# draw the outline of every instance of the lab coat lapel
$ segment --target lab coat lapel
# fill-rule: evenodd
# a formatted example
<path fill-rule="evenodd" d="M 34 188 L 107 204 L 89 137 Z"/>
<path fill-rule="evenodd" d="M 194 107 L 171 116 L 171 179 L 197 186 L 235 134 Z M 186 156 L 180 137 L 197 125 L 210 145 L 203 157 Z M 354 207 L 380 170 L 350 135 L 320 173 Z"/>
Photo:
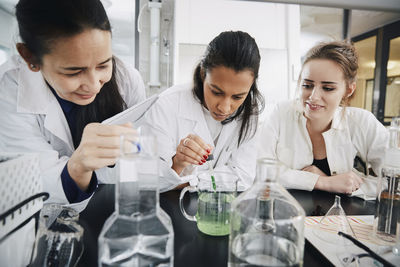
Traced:
<path fill-rule="evenodd" d="M 179 105 L 179 113 L 181 118 L 185 120 L 189 120 L 193 122 L 193 129 L 190 130 L 190 132 L 195 134 L 202 138 L 205 142 L 214 146 L 214 142 L 213 141 L 209 130 L 206 122 L 204 116 L 201 104 L 195 99 L 191 93 L 187 95 L 189 97 L 181 97 Z"/>
<path fill-rule="evenodd" d="M 237 139 L 238 133 L 236 129 L 237 124 L 237 120 L 233 120 L 233 121 L 229 123 L 224 125 L 219 136 L 217 145 L 214 150 L 213 155 L 214 153 L 215 165 L 219 162 L 227 162 L 231 154 L 230 151 L 232 150 L 233 146 L 237 144 Z"/>
<path fill-rule="evenodd" d="M 71 151 L 74 151 L 74 148 L 71 133 L 66 119 L 61 107 L 56 99 L 53 94 L 53 98 L 51 102 L 48 106 L 48 111 L 45 118 L 44 125 L 46 129 L 66 143 Z"/>
<path fill-rule="evenodd" d="M 44 126 L 47 130 L 67 144 L 69 149 L 74 150 L 72 138 L 68 124 L 62 109 L 54 95 L 49 89 L 41 73 L 39 72 L 31 72 L 26 65 L 22 63 L 20 75 L 18 79 L 18 98 L 17 111 L 22 113 L 45 114 Z"/>
<path fill-rule="evenodd" d="M 347 122 L 345 116 L 343 116 L 341 108 L 338 108 L 335 112 L 331 125 L 331 129 L 323 133 L 324 140 L 325 140 L 328 163 L 331 171 L 331 175 L 342 173 L 352 168 L 352 164 L 354 159 L 355 150 L 354 152 L 353 144 L 348 140 L 351 140 L 351 137 L 346 126 Z"/>

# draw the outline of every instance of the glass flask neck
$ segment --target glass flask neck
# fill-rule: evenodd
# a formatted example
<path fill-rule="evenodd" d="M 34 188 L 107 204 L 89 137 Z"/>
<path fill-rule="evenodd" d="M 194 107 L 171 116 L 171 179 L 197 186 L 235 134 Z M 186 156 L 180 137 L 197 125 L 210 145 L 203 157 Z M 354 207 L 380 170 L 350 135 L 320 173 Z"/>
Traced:
<path fill-rule="evenodd" d="M 385 158 L 384 162 L 385 166 L 396 167 L 396 168 L 400 167 L 400 118 L 394 118 L 392 122 L 390 127 L 389 128 L 389 145 L 385 153 Z"/>
<path fill-rule="evenodd" d="M 155 214 L 159 206 L 158 174 L 158 167 L 157 158 L 146 155 L 138 154 L 133 156 L 122 156 L 119 160 L 118 164 L 119 170 L 119 178 L 116 189 L 116 205 L 115 210 L 119 215 L 135 217 L 136 216 L 145 216 Z"/>
<path fill-rule="evenodd" d="M 278 177 L 279 173 L 279 165 L 277 161 L 273 159 L 265 158 L 261 158 L 257 160 L 257 165 L 256 182 L 268 182 L 270 183 L 277 182 Z"/>

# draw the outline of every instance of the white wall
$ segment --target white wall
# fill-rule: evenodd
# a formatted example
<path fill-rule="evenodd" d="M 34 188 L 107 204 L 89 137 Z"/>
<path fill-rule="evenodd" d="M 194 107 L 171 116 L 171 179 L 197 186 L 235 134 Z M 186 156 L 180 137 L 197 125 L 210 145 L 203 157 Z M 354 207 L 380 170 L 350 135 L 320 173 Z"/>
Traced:
<path fill-rule="evenodd" d="M 111 24 L 112 30 L 112 43 L 113 53 L 125 62 L 133 66 L 134 66 L 135 62 L 135 25 L 136 27 L 135 18 L 135 1 L 129 0 L 115 0 L 113 1 L 102 1 Z"/>
<path fill-rule="evenodd" d="M 0 34 L 0 65 L 6 61 L 11 55 L 11 54 L 15 53 L 15 45 L 17 38 L 17 23 L 15 17 L 4 11 L 0 9 L 0 23 L 1 27 Z"/>

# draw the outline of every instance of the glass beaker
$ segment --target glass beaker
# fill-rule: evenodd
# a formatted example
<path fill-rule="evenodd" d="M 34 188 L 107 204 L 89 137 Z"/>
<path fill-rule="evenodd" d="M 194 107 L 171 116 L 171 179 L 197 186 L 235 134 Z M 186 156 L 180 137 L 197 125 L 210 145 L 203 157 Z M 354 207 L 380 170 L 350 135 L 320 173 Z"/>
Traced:
<path fill-rule="evenodd" d="M 228 235 L 230 231 L 230 215 L 231 205 L 237 194 L 237 184 L 238 178 L 234 173 L 225 171 L 213 171 L 213 173 L 205 172 L 198 175 L 198 182 L 197 186 L 188 186 L 183 189 L 180 194 L 179 203 L 182 214 L 190 221 L 196 221 L 198 229 L 205 234 L 213 236 L 221 236 Z M 185 193 L 190 190 L 198 192 L 198 208 L 195 216 L 188 215 L 185 210 L 183 204 L 183 200 Z"/>
<path fill-rule="evenodd" d="M 397 224 L 400 219 L 400 118 L 394 119 L 393 120 L 389 129 L 390 136 L 389 143 L 389 147 L 386 149 L 384 161 L 380 174 L 377 187 L 377 196 L 375 213 L 373 234 L 375 238 L 375 240 L 383 244 L 394 245 L 396 241 Z"/>
<path fill-rule="evenodd" d="M 275 160 L 262 158 L 257 161 L 257 176 L 253 185 L 246 191 L 241 194 L 233 201 L 231 211 L 231 228 L 229 244 L 229 255 L 228 266 L 234 267 L 267 266 L 303 266 L 304 238 L 304 226 L 305 212 L 296 200 L 276 181 L 279 175 L 279 168 L 278 164 Z"/>
<path fill-rule="evenodd" d="M 39 225 L 38 232 L 35 244 L 34 259 L 30 266 L 76 266 L 83 252 L 84 247 L 82 237 L 83 239 L 83 228 L 78 223 L 79 213 L 73 209 L 57 204 L 45 204 L 40 213 Z"/>
<path fill-rule="evenodd" d="M 144 133 L 143 128 L 139 135 L 121 135 L 121 155 L 117 164 L 119 171 L 119 180 L 116 187 L 116 193 L 115 212 L 107 219 L 99 236 L 99 266 L 173 266 L 173 243 L 174 237 L 171 219 L 159 206 L 158 173 L 158 156 L 156 146 L 156 138 L 148 133 Z"/>

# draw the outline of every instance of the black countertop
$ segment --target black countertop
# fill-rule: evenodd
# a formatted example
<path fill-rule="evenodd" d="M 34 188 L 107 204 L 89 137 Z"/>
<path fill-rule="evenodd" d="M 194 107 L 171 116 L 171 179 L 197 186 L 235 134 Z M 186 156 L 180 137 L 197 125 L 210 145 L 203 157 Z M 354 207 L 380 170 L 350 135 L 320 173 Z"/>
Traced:
<path fill-rule="evenodd" d="M 186 220 L 181 213 L 179 206 L 179 197 L 180 191 L 170 191 L 165 193 L 160 194 L 160 207 L 171 217 L 174 230 L 174 266 L 177 267 L 204 267 L 218 267 L 227 265 L 229 236 L 219 237 L 214 237 L 203 234 L 197 228 L 196 223 Z M 104 223 L 114 210 L 115 185 L 100 185 L 98 189 L 90 201 L 87 207 L 80 215 L 80 223 L 85 228 L 84 237 L 84 242 L 85 248 L 84 253 L 78 265 L 81 266 L 97 266 L 97 239 Z M 332 205 L 334 201 L 335 194 L 320 191 L 316 191 L 288 190 L 305 210 L 307 216 L 317 216 L 324 215 Z M 367 201 L 357 198 L 352 198 L 345 195 L 341 195 L 341 204 L 347 215 L 370 215 L 374 213 L 375 207 L 375 201 Z M 306 240 L 304 252 L 304 266 L 330 266 L 331 264 Z M 184 205 L 189 214 L 194 214 L 197 208 L 197 193 L 190 193 L 184 200 Z"/>

